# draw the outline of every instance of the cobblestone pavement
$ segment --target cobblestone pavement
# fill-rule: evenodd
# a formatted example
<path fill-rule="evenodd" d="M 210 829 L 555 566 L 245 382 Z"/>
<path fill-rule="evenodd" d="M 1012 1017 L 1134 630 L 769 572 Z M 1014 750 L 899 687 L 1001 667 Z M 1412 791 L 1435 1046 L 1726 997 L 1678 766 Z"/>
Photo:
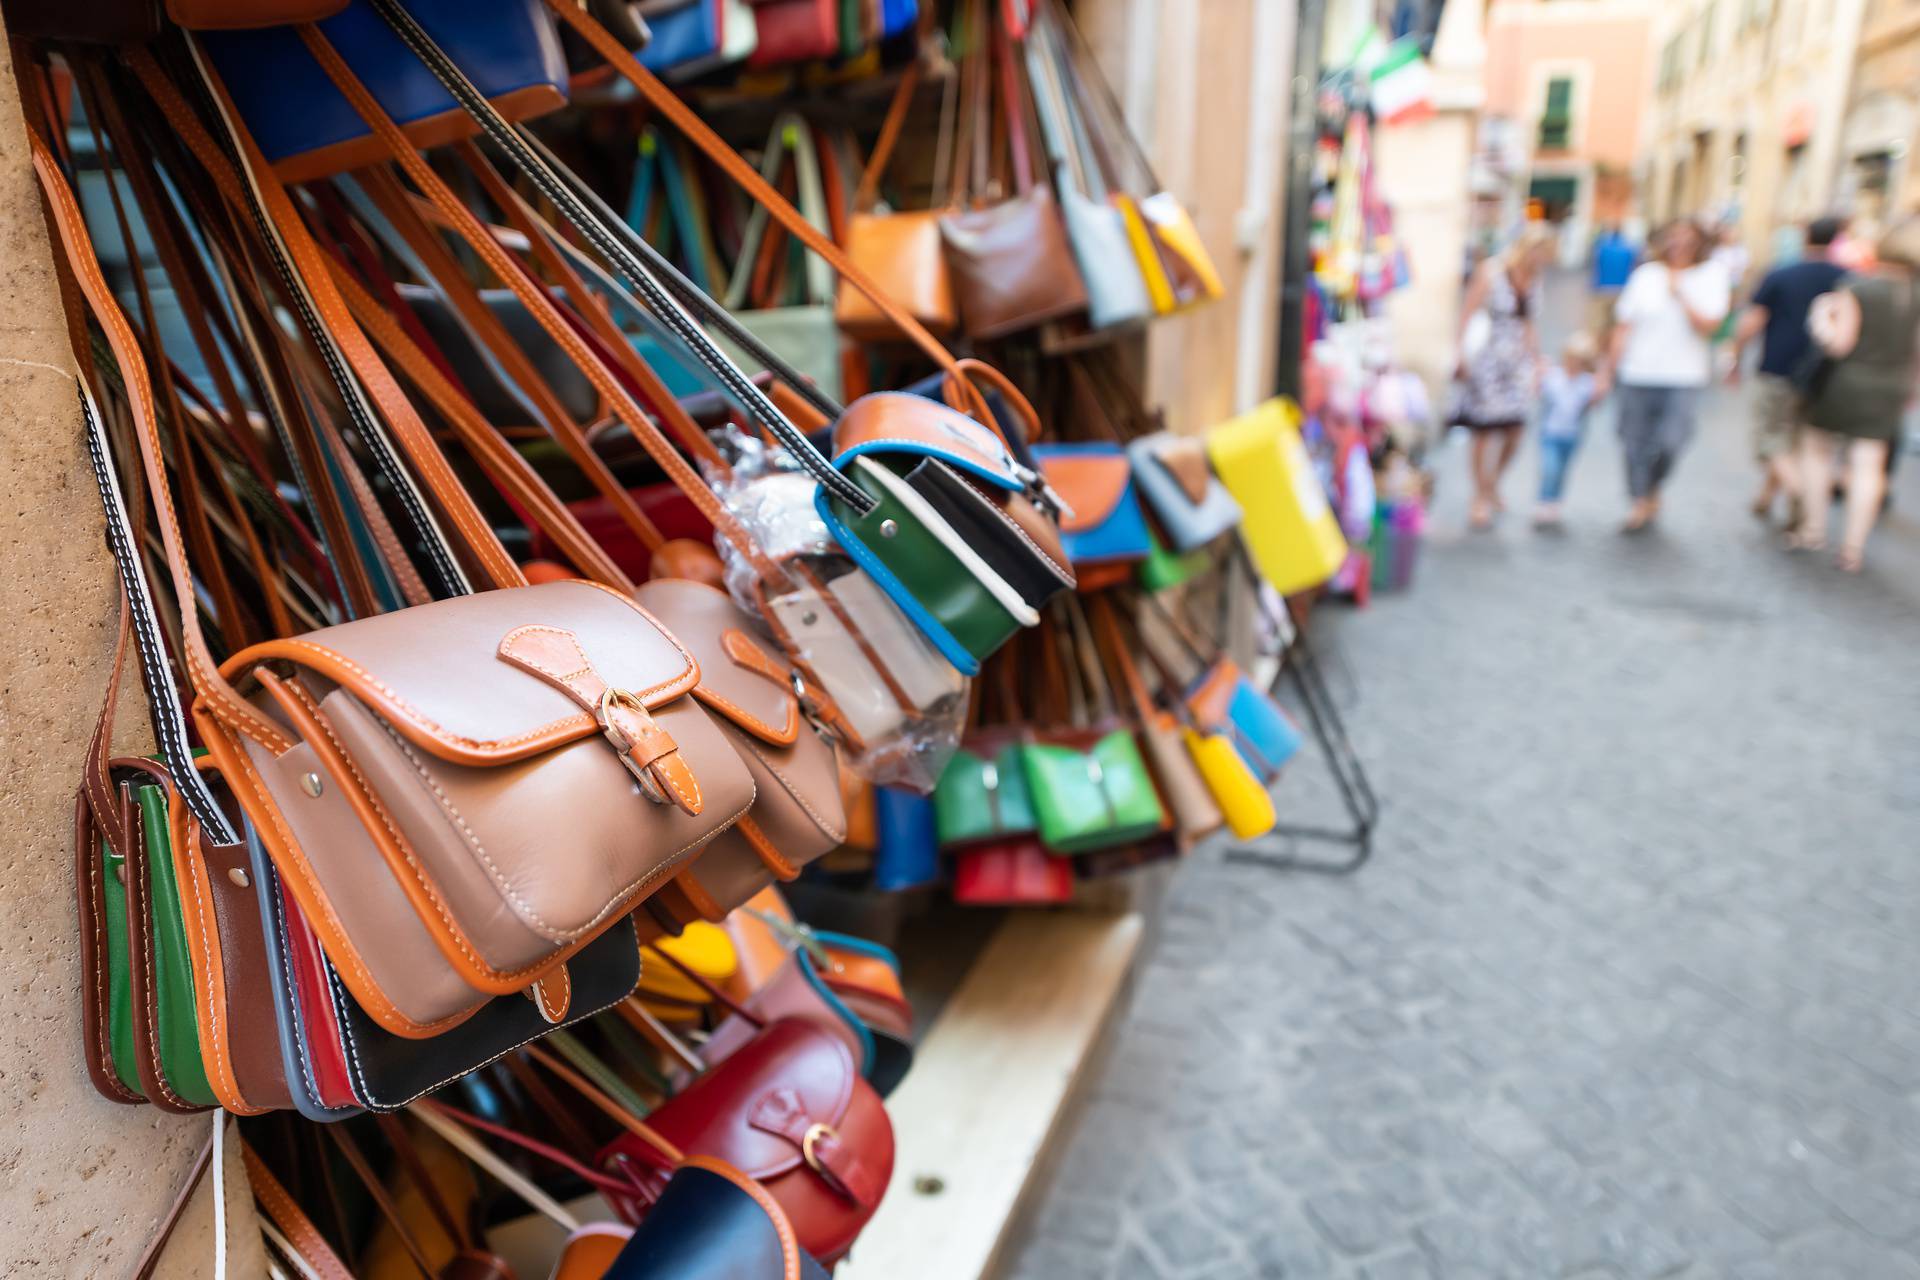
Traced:
<path fill-rule="evenodd" d="M 1859 581 L 1778 551 L 1744 506 L 1751 478 L 1738 399 L 1718 395 L 1670 494 L 1670 517 L 1654 537 L 1623 539 L 1618 454 L 1603 422 L 1576 465 L 1570 531 L 1551 537 L 1525 527 L 1535 465 L 1526 452 L 1505 486 L 1512 513 L 1492 535 L 1463 533 L 1464 454 L 1457 442 L 1440 457 L 1443 496 L 1414 590 L 1315 626 L 1341 665 L 1349 719 L 1387 805 L 1374 861 L 1352 880 L 1272 873 L 1204 852 L 1180 871 L 1132 1004 L 1009 1273 L 1021 1280 L 1490 1277 L 1680 1277 L 1686 1280 L 1895 1280 L 1920 1274 L 1920 651 L 1920 461 L 1908 457 L 1900 497 Z M 1326 812 L 1304 764 L 1280 789 L 1289 813 Z"/>

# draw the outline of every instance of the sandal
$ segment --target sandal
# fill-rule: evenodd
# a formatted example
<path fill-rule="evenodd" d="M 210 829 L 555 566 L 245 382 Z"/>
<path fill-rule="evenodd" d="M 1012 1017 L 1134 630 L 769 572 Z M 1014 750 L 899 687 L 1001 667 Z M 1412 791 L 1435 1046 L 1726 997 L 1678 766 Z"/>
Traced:
<path fill-rule="evenodd" d="M 1492 528 L 1492 516 L 1489 506 L 1484 500 L 1476 499 L 1469 507 L 1468 524 L 1469 529 L 1476 532 L 1485 532 Z"/>

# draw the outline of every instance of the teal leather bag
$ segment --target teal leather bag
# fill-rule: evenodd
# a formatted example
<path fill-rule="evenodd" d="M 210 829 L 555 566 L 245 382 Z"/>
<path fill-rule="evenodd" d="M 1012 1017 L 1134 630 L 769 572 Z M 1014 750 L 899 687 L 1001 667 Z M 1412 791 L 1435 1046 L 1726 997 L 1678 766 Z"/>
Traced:
<path fill-rule="evenodd" d="M 953 754 L 933 793 L 938 842 L 944 850 L 1035 831 L 1037 822 L 1025 772 L 1025 745 L 1001 735 L 979 735 Z"/>

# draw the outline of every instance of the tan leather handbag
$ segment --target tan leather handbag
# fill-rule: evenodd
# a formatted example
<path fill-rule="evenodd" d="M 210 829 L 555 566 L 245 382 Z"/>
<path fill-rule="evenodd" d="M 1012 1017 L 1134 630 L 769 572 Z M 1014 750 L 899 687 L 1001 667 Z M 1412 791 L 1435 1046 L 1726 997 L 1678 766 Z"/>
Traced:
<path fill-rule="evenodd" d="M 1003 29 L 987 17 L 988 6 L 976 2 L 969 11 L 969 37 L 974 45 L 962 63 L 967 103 L 963 111 L 961 153 L 971 152 L 970 165 L 955 164 L 954 209 L 941 217 L 940 227 L 963 331 L 974 340 L 993 340 L 1085 311 L 1086 293 L 1050 184 L 1035 179 L 1030 149 L 1031 104 Z M 997 201 L 988 201 L 988 155 L 995 147 L 991 125 L 996 118 L 1005 120 L 1013 193 Z M 999 81 L 999 111 L 995 112 L 990 82 Z"/>
<path fill-rule="evenodd" d="M 943 335 L 955 330 L 957 319 L 954 296 L 939 229 L 943 210 L 894 211 L 877 208 L 878 185 L 896 148 L 920 78 L 920 64 L 916 61 L 905 70 L 855 195 L 846 231 L 845 255 L 890 298 L 930 332 Z M 858 340 L 873 342 L 898 341 L 907 336 L 865 293 L 843 278 L 836 303 L 836 317 L 842 330 Z"/>

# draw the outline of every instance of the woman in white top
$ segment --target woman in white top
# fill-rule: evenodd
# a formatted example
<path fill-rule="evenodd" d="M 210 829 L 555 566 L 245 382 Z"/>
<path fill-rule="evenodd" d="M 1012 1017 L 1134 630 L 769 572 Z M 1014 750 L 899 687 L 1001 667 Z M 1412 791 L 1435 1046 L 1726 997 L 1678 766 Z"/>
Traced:
<path fill-rule="evenodd" d="M 1618 301 L 1608 377 L 1618 388 L 1618 427 L 1625 455 L 1628 492 L 1632 505 L 1622 531 L 1634 534 L 1648 527 L 1658 514 L 1661 489 L 1695 430 L 1699 396 L 1712 380 L 1711 337 L 1730 311 L 1731 291 L 1725 270 L 1706 260 L 1707 239 L 1693 222 L 1672 223 L 1659 238 L 1656 258 L 1635 269 Z"/>

